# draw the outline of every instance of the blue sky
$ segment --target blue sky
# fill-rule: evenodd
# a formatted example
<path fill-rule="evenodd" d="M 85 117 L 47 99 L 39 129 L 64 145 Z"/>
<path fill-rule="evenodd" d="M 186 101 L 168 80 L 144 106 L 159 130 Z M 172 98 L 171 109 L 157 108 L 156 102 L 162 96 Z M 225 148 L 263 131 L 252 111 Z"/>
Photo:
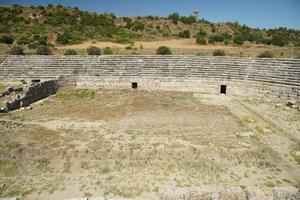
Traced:
<path fill-rule="evenodd" d="M 48 3 L 57 4 L 61 4 L 67 6 L 78 7 L 82 10 L 94 11 L 99 13 L 106 12 L 112 12 L 119 16 L 134 16 L 138 7 L 141 15 L 155 15 L 166 16 L 170 13 L 176 11 L 183 15 L 190 15 L 196 7 L 200 9 L 200 17 L 213 22 L 237 21 L 242 24 L 245 24 L 251 27 L 267 28 L 284 27 L 300 29 L 300 0 L 0 0 L 0 5 L 9 5 L 13 4 L 26 5 L 47 5 Z"/>

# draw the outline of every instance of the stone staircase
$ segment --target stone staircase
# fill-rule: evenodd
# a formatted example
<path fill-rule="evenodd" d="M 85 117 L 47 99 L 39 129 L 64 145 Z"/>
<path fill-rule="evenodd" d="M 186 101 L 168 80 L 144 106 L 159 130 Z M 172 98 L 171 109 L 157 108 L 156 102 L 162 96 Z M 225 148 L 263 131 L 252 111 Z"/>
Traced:
<path fill-rule="evenodd" d="M 73 75 L 79 77 L 91 77 L 95 80 L 101 81 L 104 78 L 133 78 L 162 79 L 162 80 L 170 78 L 175 79 L 202 79 L 247 81 L 262 83 L 276 84 L 300 88 L 300 59 L 259 59 L 247 58 L 225 57 L 206 57 L 184 56 L 126 56 L 119 56 L 25 56 L 0 56 L 0 79 L 4 81 L 27 79 L 51 79 L 56 78 L 60 75 Z"/>

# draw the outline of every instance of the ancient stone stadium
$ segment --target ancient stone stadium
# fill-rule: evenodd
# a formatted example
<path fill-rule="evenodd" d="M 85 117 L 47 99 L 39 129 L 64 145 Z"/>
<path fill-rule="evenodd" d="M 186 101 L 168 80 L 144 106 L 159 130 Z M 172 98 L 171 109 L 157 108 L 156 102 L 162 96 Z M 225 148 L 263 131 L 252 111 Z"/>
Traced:
<path fill-rule="evenodd" d="M 278 200 L 285 199 L 300 200 L 300 98 L 300 59 L 263 59 L 228 57 L 164 56 L 115 56 L 0 56 L 0 99 L 3 104 L 0 111 L 0 197 L 11 199 L 158 199 L 166 200 L 185 199 L 241 200 L 254 199 Z"/>

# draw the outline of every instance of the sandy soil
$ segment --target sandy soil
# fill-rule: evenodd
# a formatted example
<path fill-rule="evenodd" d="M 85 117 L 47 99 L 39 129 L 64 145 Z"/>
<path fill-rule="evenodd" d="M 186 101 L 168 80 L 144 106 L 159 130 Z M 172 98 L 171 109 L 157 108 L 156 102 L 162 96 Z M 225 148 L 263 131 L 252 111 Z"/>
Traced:
<path fill-rule="evenodd" d="M 232 46 L 216 45 L 198 45 L 196 44 L 194 39 L 170 39 L 172 40 L 152 41 L 138 41 L 134 42 L 134 46 L 139 47 L 142 45 L 144 49 L 145 48 L 152 49 L 156 49 L 160 46 L 168 46 L 172 48 L 189 49 L 211 49 L 222 48 L 226 49 L 233 48 Z M 81 44 L 72 45 L 60 46 L 56 47 L 59 49 L 70 49 L 68 48 L 77 49 L 85 49 L 89 47 L 90 46 L 96 46 L 100 48 L 108 47 L 115 48 L 124 48 L 128 46 L 128 44 L 119 44 L 111 42 L 103 42 L 99 41 L 95 42 L 91 41 L 87 41 Z"/>
<path fill-rule="evenodd" d="M 217 95 L 171 92 L 161 92 L 122 90 L 100 90 L 77 90 L 65 91 L 33 105 L 33 109 L 16 111 L 0 116 L 0 197 L 22 195 L 26 199 L 62 199 L 87 196 L 139 197 L 147 199 L 158 199 L 157 194 L 160 189 L 169 187 L 188 188 L 206 186 L 258 187 L 267 190 L 276 186 L 292 186 L 299 187 L 300 179 L 300 168 L 295 156 L 296 152 L 300 151 L 299 140 L 299 111 L 287 111 L 275 108 L 272 104 L 256 100 Z M 283 119 L 288 116 L 289 122 Z"/>

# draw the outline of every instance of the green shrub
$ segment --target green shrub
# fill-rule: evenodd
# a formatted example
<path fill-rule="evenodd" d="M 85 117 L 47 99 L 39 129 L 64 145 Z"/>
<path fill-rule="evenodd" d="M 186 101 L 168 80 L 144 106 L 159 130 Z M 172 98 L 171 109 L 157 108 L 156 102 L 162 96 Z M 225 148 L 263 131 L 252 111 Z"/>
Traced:
<path fill-rule="evenodd" d="M 196 37 L 204 37 L 202 38 L 206 37 L 207 33 L 205 31 L 201 30 L 197 33 Z"/>
<path fill-rule="evenodd" d="M 170 26 L 164 25 L 162 29 L 161 30 L 162 33 L 164 37 L 169 37 L 171 34 L 171 29 L 168 27 Z"/>
<path fill-rule="evenodd" d="M 22 46 L 16 46 L 18 45 L 14 46 L 10 49 L 8 53 L 11 55 L 24 55 L 24 50 Z"/>
<path fill-rule="evenodd" d="M 76 51 L 72 49 L 69 49 L 65 51 L 64 54 L 65 55 L 77 55 L 77 52 Z"/>
<path fill-rule="evenodd" d="M 204 53 L 199 51 L 200 52 L 198 52 L 194 55 L 199 56 L 205 56 L 205 54 Z"/>
<path fill-rule="evenodd" d="M 210 44 L 214 44 L 215 43 L 215 39 L 213 37 L 209 37 L 208 42 Z"/>
<path fill-rule="evenodd" d="M 103 52 L 104 55 L 112 55 L 113 53 L 113 49 L 112 49 L 109 47 L 105 47 L 104 51 Z"/>
<path fill-rule="evenodd" d="M 28 43 L 28 48 L 31 49 L 35 49 L 40 45 L 36 42 L 34 42 L 29 44 Z"/>
<path fill-rule="evenodd" d="M 92 46 L 88 48 L 87 51 L 88 55 L 101 55 L 101 51 L 100 48 L 93 46 Z"/>
<path fill-rule="evenodd" d="M 72 39 L 70 35 L 64 32 L 63 34 L 58 34 L 57 37 L 56 42 L 57 42 L 64 45 L 69 44 L 70 44 L 71 40 Z"/>
<path fill-rule="evenodd" d="M 220 49 L 218 49 L 213 52 L 213 56 L 225 56 L 225 51 Z"/>
<path fill-rule="evenodd" d="M 134 48 L 132 44 L 126 47 L 124 48 L 127 50 L 132 50 Z"/>
<path fill-rule="evenodd" d="M 157 50 L 156 54 L 159 55 L 171 55 L 172 53 L 169 47 L 164 46 L 160 46 Z"/>
<path fill-rule="evenodd" d="M 195 16 L 189 15 L 191 16 L 182 16 L 180 17 L 180 21 L 181 21 L 185 24 L 191 24 L 196 22 L 196 20 Z"/>
<path fill-rule="evenodd" d="M 2 36 L 0 39 L 0 43 L 11 44 L 12 44 L 14 40 L 12 36 L 6 35 Z"/>
<path fill-rule="evenodd" d="M 179 32 L 179 37 L 184 38 L 190 38 L 190 31 L 189 30 L 185 30 L 181 32 Z"/>
<path fill-rule="evenodd" d="M 270 51 L 265 51 L 261 53 L 257 56 L 260 58 L 273 58 L 274 57 L 272 52 Z"/>
<path fill-rule="evenodd" d="M 287 41 L 285 36 L 278 35 L 274 35 L 270 41 L 271 43 L 272 44 L 276 46 L 281 46 L 281 47 L 289 44 L 289 42 Z"/>
<path fill-rule="evenodd" d="M 20 45 L 29 44 L 30 42 L 30 38 L 28 36 L 24 35 L 23 35 L 17 39 L 17 44 Z"/>
<path fill-rule="evenodd" d="M 235 44 L 242 45 L 245 40 L 245 37 L 242 35 L 236 35 L 233 39 L 233 41 Z"/>
<path fill-rule="evenodd" d="M 202 45 L 206 45 L 206 40 L 203 36 L 199 35 L 197 35 L 196 42 L 198 44 Z"/>
<path fill-rule="evenodd" d="M 136 21 L 135 21 L 132 26 L 132 30 L 135 31 L 143 31 L 145 27 L 145 26 L 142 22 Z"/>
<path fill-rule="evenodd" d="M 52 55 L 52 49 L 51 51 L 50 47 L 42 45 L 38 47 L 37 46 L 36 53 L 38 55 Z"/>

